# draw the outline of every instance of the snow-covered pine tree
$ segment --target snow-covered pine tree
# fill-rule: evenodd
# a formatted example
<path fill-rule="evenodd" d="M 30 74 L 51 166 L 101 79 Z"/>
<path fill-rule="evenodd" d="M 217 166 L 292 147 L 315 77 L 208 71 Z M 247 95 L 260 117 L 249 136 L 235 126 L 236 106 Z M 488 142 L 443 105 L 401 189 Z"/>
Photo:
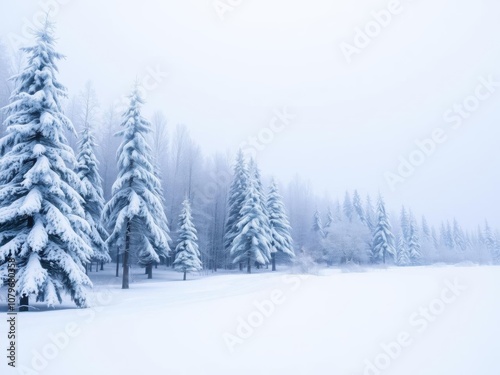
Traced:
<path fill-rule="evenodd" d="M 492 257 L 493 258 L 495 258 L 495 246 L 496 242 L 494 234 L 488 222 L 489 221 L 485 221 L 484 231 L 483 233 L 484 243 L 486 247 L 486 248 Z"/>
<path fill-rule="evenodd" d="M 346 191 L 344 200 L 343 205 L 343 212 L 348 221 L 352 221 L 352 220 L 354 216 L 354 207 L 353 207 L 350 195 L 348 191 Z"/>
<path fill-rule="evenodd" d="M 426 218 L 425 216 L 422 216 L 421 223 L 422 221 L 422 233 L 425 239 L 429 240 L 431 237 L 431 231 Z"/>
<path fill-rule="evenodd" d="M 454 218 L 453 225 L 453 239 L 456 246 L 457 250 L 464 252 L 466 249 L 466 242 L 465 235 L 457 220 L 455 219 Z"/>
<path fill-rule="evenodd" d="M 364 210 L 362 206 L 362 202 L 359 194 L 357 190 L 354 191 L 352 206 L 353 205 L 354 210 L 356 213 L 357 217 L 360 221 L 364 223 L 365 221 L 365 214 Z"/>
<path fill-rule="evenodd" d="M 66 97 L 66 89 L 57 79 L 58 68 L 55 63 L 64 56 L 54 50 L 54 25 L 47 19 L 42 27 L 34 31 L 35 45 L 22 50 L 28 55 L 26 65 L 21 73 L 15 77 L 15 89 L 6 108 L 7 117 L 4 124 L 8 130 L 6 136 L 0 140 L 0 247 L 0 280 L 5 280 L 7 257 L 15 257 L 17 269 L 16 292 L 20 299 L 21 312 L 28 309 L 30 296 L 50 306 L 61 300 L 62 293 L 68 293 L 78 307 L 87 306 L 86 286 L 92 286 L 83 266 L 88 263 L 93 255 L 93 251 L 80 233 L 90 233 L 90 227 L 85 218 L 82 198 L 78 192 L 82 190 L 81 181 L 72 169 L 76 163 L 74 152 L 67 144 L 64 130 L 75 132 L 73 126 L 61 110 L 61 98 Z"/>
<path fill-rule="evenodd" d="M 408 232 L 409 230 L 408 237 L 409 235 L 408 243 L 408 247 L 410 259 L 412 265 L 417 265 L 421 263 L 422 253 L 421 255 L 421 250 L 420 237 L 418 233 L 418 229 L 416 221 L 413 215 L 410 210 L 408 218 Z"/>
<path fill-rule="evenodd" d="M 385 264 L 388 260 L 389 254 L 395 261 L 396 251 L 394 241 L 394 236 L 392 233 L 392 228 L 387 214 L 382 196 L 379 196 L 377 214 L 377 223 L 374 230 L 373 237 L 371 255 L 371 259 L 373 263 L 377 263 L 381 261 Z"/>
<path fill-rule="evenodd" d="M 233 241 L 237 234 L 237 230 L 236 225 L 239 221 L 241 217 L 241 210 L 245 200 L 245 196 L 249 179 L 249 174 L 244 157 L 243 152 L 239 150 L 234 168 L 234 173 L 232 183 L 231 183 L 228 195 L 228 211 L 224 234 L 224 246 L 226 253 L 230 253 L 233 243 Z"/>
<path fill-rule="evenodd" d="M 326 228 L 330 228 L 332 224 L 334 221 L 334 216 L 332 211 L 330 207 L 328 207 L 327 215 L 327 219 L 324 226 L 325 230 Z"/>
<path fill-rule="evenodd" d="M 247 183 L 244 203 L 240 214 L 240 218 L 235 226 L 236 232 L 230 252 L 234 264 L 242 263 L 246 263 L 247 267 L 247 272 L 251 274 L 251 267 L 254 262 L 260 265 L 264 265 L 270 262 L 271 256 L 271 246 L 272 240 L 269 229 L 269 220 L 262 209 L 261 194 L 259 194 L 254 176 L 251 176 Z"/>
<path fill-rule="evenodd" d="M 408 214 L 404 206 L 403 206 L 401 210 L 400 217 L 400 223 L 402 234 L 404 237 L 406 242 L 409 243 L 410 239 L 410 219 Z"/>
<path fill-rule="evenodd" d="M 198 241 L 197 232 L 192 220 L 191 208 L 189 200 L 187 198 L 183 203 L 181 212 L 179 218 L 177 242 L 175 250 L 175 260 L 173 264 L 175 270 L 183 273 L 183 280 L 186 280 L 186 274 L 192 272 L 199 272 L 202 268 L 202 263 L 200 259 L 201 254 L 198 248 Z"/>
<path fill-rule="evenodd" d="M 398 235 L 397 244 L 397 265 L 400 266 L 407 266 L 411 265 L 411 261 L 410 256 L 408 245 L 402 233 Z"/>
<path fill-rule="evenodd" d="M 95 146 L 95 141 L 92 124 L 90 122 L 88 117 L 86 117 L 78 144 L 77 166 L 76 171 L 82 183 L 83 190 L 80 193 L 84 201 L 83 206 L 85 213 L 85 217 L 91 228 L 91 232 L 88 236 L 88 241 L 94 251 L 94 255 L 93 259 L 101 263 L 106 263 L 111 260 L 106 242 L 109 235 L 104 227 L 101 223 L 101 216 L 105 201 L 103 197 L 102 180 L 98 171 L 98 162 L 94 152 Z"/>
<path fill-rule="evenodd" d="M 371 232 L 375 229 L 376 219 L 375 211 L 372 204 L 371 197 L 367 194 L 365 206 L 365 211 L 366 223 Z"/>
<path fill-rule="evenodd" d="M 293 249 L 293 241 L 290 233 L 291 229 L 287 215 L 286 215 L 282 197 L 279 193 L 276 182 L 273 179 L 267 198 L 267 209 L 271 231 L 271 236 L 272 240 L 271 245 L 272 271 L 276 271 L 276 255 L 278 252 L 286 255 L 292 258 L 295 256 Z"/>
<path fill-rule="evenodd" d="M 146 140 L 146 136 L 150 133 L 151 129 L 149 122 L 141 116 L 141 108 L 144 103 L 140 95 L 139 89 L 136 84 L 129 98 L 130 104 L 123 117 L 122 130 L 117 134 L 123 137 L 122 142 L 117 152 L 119 173 L 112 189 L 112 196 L 109 202 L 104 206 L 103 217 L 110 232 L 110 236 L 107 241 L 108 246 L 123 249 L 123 276 L 122 289 L 129 289 L 129 260 L 131 250 L 136 250 L 141 266 L 149 267 L 148 279 L 152 277 L 152 265 L 160 262 L 160 258 L 167 258 L 169 251 L 169 244 L 170 238 L 165 228 L 167 221 L 159 191 L 160 182 L 155 174 L 155 169 L 152 163 L 151 150 Z"/>
<path fill-rule="evenodd" d="M 313 220 L 313 224 L 312 228 L 313 232 L 320 236 L 320 238 L 324 238 L 325 237 L 323 224 L 322 223 L 321 215 L 319 211 L 320 210 L 316 210 L 314 214 Z"/>

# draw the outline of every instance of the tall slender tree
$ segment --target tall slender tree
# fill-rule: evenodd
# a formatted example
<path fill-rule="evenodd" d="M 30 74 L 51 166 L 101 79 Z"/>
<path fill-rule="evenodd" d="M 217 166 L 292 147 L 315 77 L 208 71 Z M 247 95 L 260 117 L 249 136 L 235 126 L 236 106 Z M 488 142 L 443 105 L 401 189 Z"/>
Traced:
<path fill-rule="evenodd" d="M 292 258 L 295 256 L 293 249 L 293 243 L 291 235 L 291 229 L 288 218 L 285 212 L 285 209 L 282 198 L 279 192 L 276 182 L 273 179 L 267 198 L 267 210 L 270 224 L 272 241 L 271 242 L 272 271 L 276 271 L 276 255 L 279 253 L 286 255 Z"/>
<path fill-rule="evenodd" d="M 398 236 L 397 245 L 397 265 L 402 266 L 407 266 L 411 265 L 411 261 L 410 256 L 408 245 L 402 233 Z"/>
<path fill-rule="evenodd" d="M 224 235 L 224 247 L 229 254 L 233 246 L 233 241 L 237 234 L 237 229 L 236 225 L 241 218 L 241 211 L 245 201 L 245 197 L 249 181 L 249 173 L 244 158 L 243 151 L 239 150 L 234 168 L 233 180 L 230 186 L 228 197 L 228 211 Z"/>
<path fill-rule="evenodd" d="M 408 246 L 411 263 L 413 265 L 417 265 L 421 263 L 422 254 L 421 253 L 421 247 L 420 238 L 416 221 L 413 215 L 410 210 L 408 218 Z"/>
<path fill-rule="evenodd" d="M 373 264 L 381 261 L 385 264 L 389 260 L 389 256 L 396 258 L 396 253 L 394 241 L 394 236 L 392 233 L 392 228 L 386 211 L 384 202 L 382 197 L 379 195 L 377 212 L 378 220 L 373 235 L 372 250 L 371 257 Z"/>
<path fill-rule="evenodd" d="M 174 263 L 174 269 L 183 273 L 183 280 L 186 280 L 186 274 L 189 272 L 196 272 L 202 270 L 202 263 L 200 259 L 201 255 L 197 245 L 198 240 L 196 228 L 194 227 L 192 219 L 190 202 L 187 198 L 183 203 L 181 212 L 179 218 L 177 245 L 175 249 L 175 253 L 176 255 Z"/>
<path fill-rule="evenodd" d="M 93 255 L 93 251 L 81 234 L 90 232 L 90 225 L 85 219 L 82 197 L 77 193 L 83 189 L 81 181 L 72 169 L 76 163 L 74 152 L 67 144 L 64 130 L 74 131 L 73 125 L 62 112 L 60 99 L 66 97 L 66 89 L 57 79 L 58 70 L 56 62 L 64 56 L 54 50 L 54 25 L 47 19 L 42 27 L 34 31 L 35 45 L 23 49 L 27 56 L 26 66 L 15 79 L 15 89 L 6 108 L 7 116 L 5 123 L 7 134 L 0 142 L 0 251 L 0 281 L 6 276 L 6 263 L 9 256 L 14 257 L 17 265 L 16 291 L 20 299 L 21 310 L 28 310 L 30 296 L 50 306 L 61 300 L 62 293 L 68 293 L 78 307 L 87 306 L 86 288 L 92 284 L 85 274 L 84 265 L 88 263 Z"/>
<path fill-rule="evenodd" d="M 234 264 L 241 263 L 246 263 L 248 273 L 251 273 L 251 267 L 254 262 L 260 265 L 264 265 L 270 262 L 271 256 L 271 246 L 272 240 L 269 236 L 269 221 L 262 208 L 261 196 L 258 191 L 257 184 L 254 178 L 249 179 L 246 189 L 245 200 L 240 214 L 240 218 L 235 226 L 237 233 L 232 243 L 231 254 Z"/>
<path fill-rule="evenodd" d="M 92 123 L 94 119 L 93 110 L 93 90 L 90 84 L 88 84 L 84 93 L 84 100 L 83 126 L 78 144 L 77 166 L 76 171 L 83 184 L 83 189 L 80 193 L 84 201 L 83 205 L 86 219 L 90 225 L 91 231 L 88 237 L 89 241 L 94 251 L 94 258 L 97 262 L 106 263 L 111 260 L 106 243 L 109 234 L 101 223 L 101 217 L 104 204 L 104 200 L 102 186 L 102 180 L 99 174 L 98 167 L 98 162 L 94 152 L 95 146 L 94 127 Z"/>
<path fill-rule="evenodd" d="M 129 98 L 130 104 L 123 117 L 122 130 L 117 134 L 124 137 L 118 151 L 118 161 L 119 173 L 116 181 L 113 186 L 112 197 L 103 210 L 103 216 L 110 231 L 110 236 L 107 241 L 108 246 L 113 246 L 123 249 L 123 276 L 122 289 L 129 289 L 129 263 L 131 250 L 135 250 L 141 266 L 149 267 L 148 277 L 152 278 L 152 264 L 160 263 L 160 258 L 166 258 L 169 253 L 169 244 L 170 238 L 165 226 L 167 222 L 161 197 L 159 196 L 160 186 L 152 161 L 151 150 L 146 140 L 146 136 L 151 130 L 150 124 L 141 114 L 141 108 L 144 103 L 136 84 Z"/>

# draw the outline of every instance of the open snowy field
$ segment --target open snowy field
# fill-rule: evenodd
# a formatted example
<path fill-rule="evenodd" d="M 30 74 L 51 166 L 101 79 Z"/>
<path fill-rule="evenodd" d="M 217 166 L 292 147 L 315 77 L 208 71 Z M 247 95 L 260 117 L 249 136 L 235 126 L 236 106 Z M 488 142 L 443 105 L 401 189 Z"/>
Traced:
<path fill-rule="evenodd" d="M 500 303 L 499 299 L 500 271 L 499 267 L 426 267 L 381 269 L 362 272 L 320 271 L 318 275 L 302 276 L 287 273 L 227 274 L 200 276 L 184 282 L 179 280 L 181 275 L 164 269 L 155 270 L 155 280 L 148 280 L 136 270 L 130 290 L 120 290 L 119 279 L 113 277 L 111 266 L 104 272 L 91 274 L 95 281 L 94 308 L 82 310 L 71 307 L 27 313 L 18 316 L 18 372 L 2 365 L 2 374 L 46 374 L 55 375 L 152 373 L 157 374 L 330 374 L 334 375 L 379 374 L 424 375 L 463 374 L 499 375 L 500 371 L 498 356 L 500 329 Z M 3 317 L 0 331 L 6 333 L 6 323 Z M 2 336 L 2 353 L 6 352 L 6 340 Z M 4 300 L 0 308 L 5 312 L 6 306 Z"/>

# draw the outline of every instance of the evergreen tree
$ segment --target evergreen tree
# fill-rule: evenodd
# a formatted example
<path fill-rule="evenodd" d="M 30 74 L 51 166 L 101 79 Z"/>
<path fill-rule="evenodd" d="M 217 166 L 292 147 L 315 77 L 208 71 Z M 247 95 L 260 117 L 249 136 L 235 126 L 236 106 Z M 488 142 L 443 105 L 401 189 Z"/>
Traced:
<path fill-rule="evenodd" d="M 324 238 L 325 237 L 323 223 L 322 225 L 321 215 L 319 211 L 317 209 L 314 214 L 312 230 L 316 233 L 322 238 Z"/>
<path fill-rule="evenodd" d="M 430 238 L 431 240 L 431 231 L 428 224 L 426 219 L 423 215 L 421 220 L 422 222 L 422 233 L 425 239 L 429 240 Z"/>
<path fill-rule="evenodd" d="M 278 190 L 277 184 L 273 181 L 271 185 L 267 199 L 267 209 L 271 231 L 271 236 L 272 240 L 271 245 L 272 271 L 276 271 L 276 254 L 279 252 L 293 258 L 295 255 L 293 249 L 293 241 L 290 233 L 291 229 L 288 218 L 285 212 L 285 208 L 280 194 Z"/>
<path fill-rule="evenodd" d="M 77 193 L 83 189 L 81 181 L 72 169 L 76 163 L 73 151 L 67 144 L 64 131 L 74 132 L 73 126 L 61 110 L 61 98 L 66 97 L 66 89 L 57 79 L 58 69 L 55 62 L 63 57 L 54 50 L 53 26 L 47 19 L 44 26 L 34 31 L 35 45 L 22 50 L 28 55 L 25 68 L 15 79 L 15 89 L 6 108 L 7 117 L 4 124 L 7 128 L 7 134 L 0 141 L 0 246 L 0 281 L 6 278 L 6 265 L 8 256 L 15 257 L 17 269 L 16 292 L 20 299 L 21 311 L 27 311 L 29 304 L 29 297 L 34 296 L 38 302 L 46 302 L 49 307 L 60 301 L 62 293 L 68 293 L 78 307 L 87 306 L 86 287 L 92 285 L 85 273 L 84 265 L 88 263 L 94 253 L 81 234 L 90 234 L 90 227 L 85 218 L 82 197 Z"/>
<path fill-rule="evenodd" d="M 364 211 L 359 193 L 355 189 L 353 197 L 353 202 L 352 202 L 355 213 L 356 211 L 357 217 L 361 222 L 365 222 L 365 213 Z"/>
<path fill-rule="evenodd" d="M 241 211 L 245 201 L 245 196 L 249 180 L 249 173 L 244 158 L 243 152 L 239 150 L 234 168 L 234 174 L 228 195 L 228 213 L 225 227 L 224 238 L 224 247 L 227 252 L 230 253 L 234 239 L 237 234 L 237 230 L 236 225 L 241 218 Z"/>
<path fill-rule="evenodd" d="M 109 235 L 101 223 L 101 218 L 104 202 L 101 177 L 98 172 L 98 162 L 94 153 L 95 145 L 95 140 L 91 124 L 87 122 L 84 124 L 79 143 L 79 151 L 77 157 L 77 166 L 76 171 L 83 184 L 83 189 L 81 195 L 84 201 L 83 206 L 86 218 L 90 226 L 91 230 L 88 240 L 94 250 L 94 259 L 99 262 L 107 263 L 111 260 L 105 240 L 106 241 Z"/>
<path fill-rule="evenodd" d="M 418 232 L 418 228 L 415 220 L 412 213 L 410 211 L 409 218 L 409 223 L 408 232 L 409 230 L 408 236 L 409 234 L 408 246 L 411 264 L 416 265 L 420 264 L 422 256 L 421 253 L 421 249 L 420 238 Z"/>
<path fill-rule="evenodd" d="M 346 191 L 344 200 L 343 205 L 343 212 L 345 216 L 348 220 L 350 222 L 352 221 L 354 214 L 354 209 L 349 193 Z"/>
<path fill-rule="evenodd" d="M 453 240 L 457 248 L 457 250 L 464 251 L 465 251 L 466 247 L 466 241 L 464 233 L 457 221 L 458 220 L 454 219 L 453 224 Z"/>
<path fill-rule="evenodd" d="M 327 215 L 327 219 L 325 223 L 324 228 L 330 228 L 333 222 L 334 222 L 334 218 L 333 213 L 330 207 L 328 209 Z"/>
<path fill-rule="evenodd" d="M 137 251 L 140 265 L 148 267 L 148 278 L 152 278 L 152 265 L 160 262 L 160 258 L 167 258 L 169 251 L 169 244 L 170 238 L 165 227 L 167 221 L 159 191 L 160 182 L 155 174 L 155 169 L 152 163 L 151 150 L 146 141 L 146 136 L 150 133 L 151 129 L 149 122 L 141 116 L 141 108 L 144 103 L 139 93 L 139 89 L 136 85 L 129 98 L 130 104 L 123 117 L 122 130 L 117 134 L 124 137 L 118 151 L 118 161 L 119 173 L 116 181 L 113 186 L 111 199 L 104 208 L 103 215 L 111 233 L 107 242 L 109 246 L 115 246 L 123 250 L 123 276 L 122 289 L 129 289 L 129 259 L 132 248 Z"/>
<path fill-rule="evenodd" d="M 200 258 L 201 255 L 199 251 L 197 241 L 198 241 L 197 232 L 193 224 L 190 204 L 187 198 L 182 205 L 182 210 L 179 217 L 178 234 L 177 245 L 175 249 L 176 257 L 174 263 L 174 269 L 184 273 L 183 280 L 186 280 L 186 274 L 189 272 L 196 272 L 202 270 L 202 264 Z"/>
<path fill-rule="evenodd" d="M 401 233 L 398 237 L 397 244 L 397 265 L 402 266 L 408 266 L 412 263 L 410 258 L 410 254 L 407 242 L 402 234 Z"/>
<path fill-rule="evenodd" d="M 379 195 L 377 212 L 378 220 L 373 235 L 371 258 L 373 263 L 377 263 L 381 260 L 385 265 L 388 260 L 388 256 L 392 256 L 394 260 L 396 256 L 396 251 L 394 241 L 394 237 L 392 233 L 392 228 L 386 211 L 384 202 L 382 197 Z"/>
<path fill-rule="evenodd" d="M 484 243 L 488 251 L 493 258 L 495 257 L 496 247 L 496 240 L 494 235 L 487 221 L 485 221 L 484 231 L 483 233 Z"/>
<path fill-rule="evenodd" d="M 434 225 L 431 229 L 431 236 L 433 245 L 436 250 L 439 248 L 439 241 L 437 233 L 435 228 Z"/>
<path fill-rule="evenodd" d="M 371 198 L 368 194 L 367 196 L 365 206 L 365 211 L 366 223 L 371 232 L 372 231 L 373 231 L 375 227 L 376 223 L 376 217 L 374 209 L 372 203 Z"/>
<path fill-rule="evenodd" d="M 232 246 L 230 252 L 234 264 L 241 263 L 246 263 L 247 267 L 247 272 L 251 274 L 251 267 L 254 262 L 260 265 L 264 265 L 270 262 L 271 256 L 272 239 L 269 234 L 269 219 L 262 210 L 262 206 L 261 196 L 258 191 L 257 183 L 253 177 L 248 182 L 246 189 L 245 200 L 240 214 L 240 218 L 235 227 L 237 233 L 232 242 Z"/>
<path fill-rule="evenodd" d="M 400 223 L 403 237 L 407 243 L 410 241 L 410 219 L 408 214 L 404 206 L 403 206 L 401 210 L 400 219 Z"/>

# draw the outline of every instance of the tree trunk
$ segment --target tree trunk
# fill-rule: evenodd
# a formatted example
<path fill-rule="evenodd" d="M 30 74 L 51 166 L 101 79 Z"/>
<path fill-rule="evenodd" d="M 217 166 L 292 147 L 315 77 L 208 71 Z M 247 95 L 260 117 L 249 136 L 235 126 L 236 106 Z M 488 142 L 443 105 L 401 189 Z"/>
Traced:
<path fill-rule="evenodd" d="M 19 311 L 21 312 L 25 311 L 29 311 L 29 296 L 24 294 L 23 294 L 20 299 L 20 304 Z"/>
<path fill-rule="evenodd" d="M 240 271 L 243 270 L 243 265 L 241 261 L 239 264 L 239 269 Z"/>
<path fill-rule="evenodd" d="M 272 260 L 272 271 L 276 271 L 276 259 L 275 255 L 277 254 L 273 253 L 271 254 Z"/>
<path fill-rule="evenodd" d="M 122 289 L 129 289 L 129 261 L 130 239 L 130 222 L 127 222 L 126 232 L 125 243 L 125 248 L 123 258 L 123 272 Z"/>
<path fill-rule="evenodd" d="M 184 271 L 183 281 L 184 280 L 186 280 L 186 271 Z"/>
<path fill-rule="evenodd" d="M 116 261 L 116 277 L 119 277 L 119 267 L 120 259 L 119 248 L 117 248 Z"/>
<path fill-rule="evenodd" d="M 153 264 L 149 264 L 146 268 L 148 276 L 148 279 L 152 279 L 153 277 Z"/>
<path fill-rule="evenodd" d="M 102 260 L 101 265 L 101 266 L 100 270 L 103 271 L 104 270 L 103 266 L 104 268 L 104 263 Z"/>
<path fill-rule="evenodd" d="M 248 257 L 247 262 L 247 273 L 249 273 L 250 275 L 251 271 L 251 261 L 250 257 Z"/>
<path fill-rule="evenodd" d="M 96 261 L 96 272 L 100 271 L 99 270 L 99 261 Z"/>

